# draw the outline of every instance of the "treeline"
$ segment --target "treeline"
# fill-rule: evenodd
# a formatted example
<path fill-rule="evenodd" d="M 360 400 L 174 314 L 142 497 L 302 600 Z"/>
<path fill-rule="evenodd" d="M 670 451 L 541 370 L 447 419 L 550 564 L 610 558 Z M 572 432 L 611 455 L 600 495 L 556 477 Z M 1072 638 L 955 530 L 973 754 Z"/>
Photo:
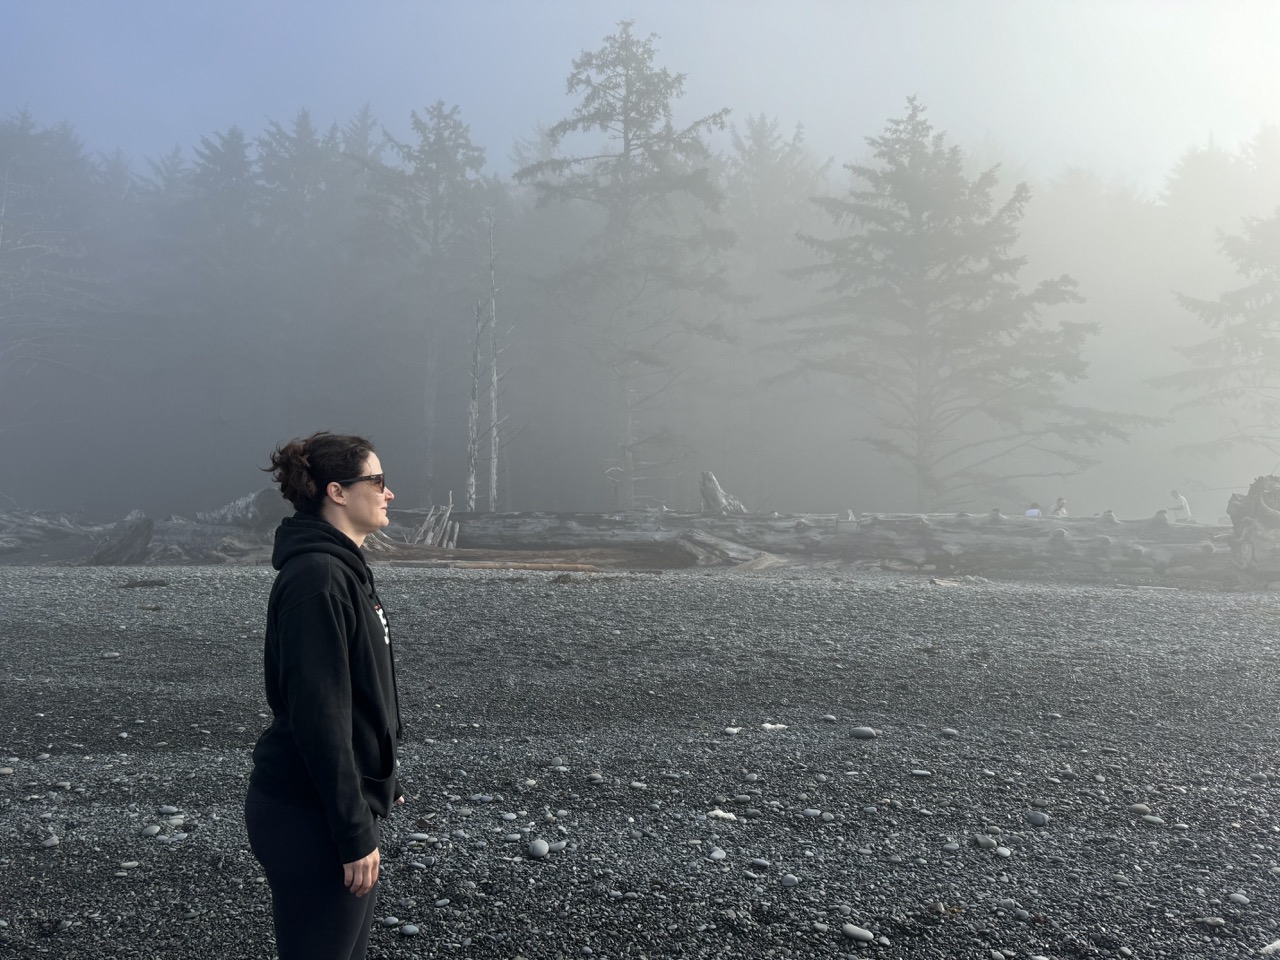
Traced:
<path fill-rule="evenodd" d="M 1065 490 L 1123 510 L 1135 463 L 1154 477 L 1210 476 L 1174 448 L 1207 443 L 1244 484 L 1273 436 L 1280 255 L 1280 136 L 1268 128 L 1238 148 L 1190 148 L 1155 198 L 1075 169 L 1035 186 L 960 149 L 915 100 L 868 139 L 868 154 L 838 163 L 813 155 L 799 129 L 753 114 L 680 115 L 684 78 L 660 65 L 655 43 L 626 25 L 571 65 L 568 116 L 513 146 L 514 177 L 495 177 L 460 108 L 439 101 L 411 114 L 407 137 L 392 135 L 369 107 L 345 122 L 322 126 L 307 111 L 251 134 L 235 126 L 135 169 L 124 156 L 92 153 L 71 129 L 18 112 L 0 123 L 0 425 L 7 453 L 0 463 L 0 495 L 21 506 L 188 511 L 235 497 L 262 481 L 253 471 L 276 441 L 321 427 L 372 434 L 404 503 L 455 502 L 510 509 L 695 508 L 699 472 L 709 468 L 753 509 L 980 509 Z"/>

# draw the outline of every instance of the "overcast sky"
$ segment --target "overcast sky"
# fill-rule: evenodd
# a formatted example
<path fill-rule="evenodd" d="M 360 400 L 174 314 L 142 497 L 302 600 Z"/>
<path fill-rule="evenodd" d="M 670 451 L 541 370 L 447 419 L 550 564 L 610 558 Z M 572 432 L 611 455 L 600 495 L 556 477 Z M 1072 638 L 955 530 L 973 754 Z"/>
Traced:
<path fill-rule="evenodd" d="M 847 163 L 913 93 L 920 96 L 935 123 L 962 144 L 996 143 L 1009 160 L 1040 176 L 1077 164 L 1152 191 L 1181 151 L 1211 140 L 1230 148 L 1280 116 L 1280 3 L 1263 0 L 1114 0 L 698 0 L 349 0 L 0 0 L 0 114 L 27 107 L 42 124 L 69 119 L 92 150 L 123 149 L 136 160 L 152 157 L 234 124 L 256 134 L 268 119 L 287 121 L 305 106 L 319 123 L 346 122 L 366 101 L 393 132 L 403 133 L 408 112 L 439 99 L 459 107 L 495 171 L 506 172 L 512 140 L 563 117 L 571 105 L 563 87 L 572 59 L 631 17 L 639 33 L 657 33 L 661 64 L 687 75 L 684 119 L 728 105 L 738 119 L 762 111 L 789 127 L 801 121 L 819 153 Z"/>

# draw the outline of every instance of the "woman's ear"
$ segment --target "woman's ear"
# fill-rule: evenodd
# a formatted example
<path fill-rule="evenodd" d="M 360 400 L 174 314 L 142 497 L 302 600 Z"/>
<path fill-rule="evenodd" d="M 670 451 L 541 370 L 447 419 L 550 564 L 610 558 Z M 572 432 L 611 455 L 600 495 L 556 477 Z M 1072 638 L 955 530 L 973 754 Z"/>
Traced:
<path fill-rule="evenodd" d="M 330 482 L 326 488 L 326 495 L 329 500 L 339 505 L 345 505 L 345 494 L 343 486 L 339 483 L 335 482 Z"/>

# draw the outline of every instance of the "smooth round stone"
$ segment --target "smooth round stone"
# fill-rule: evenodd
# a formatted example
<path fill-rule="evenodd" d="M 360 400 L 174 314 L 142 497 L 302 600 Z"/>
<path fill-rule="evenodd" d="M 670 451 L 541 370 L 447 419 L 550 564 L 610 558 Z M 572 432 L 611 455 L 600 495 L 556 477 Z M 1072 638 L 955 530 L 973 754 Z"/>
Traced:
<path fill-rule="evenodd" d="M 425 833 L 411 833 L 408 837 L 410 841 L 425 842 L 429 840 L 430 836 Z"/>
<path fill-rule="evenodd" d="M 1149 814 L 1143 816 L 1142 819 L 1145 823 L 1156 826 L 1163 825 L 1164 823 L 1163 819 L 1154 815 Z"/>
<path fill-rule="evenodd" d="M 158 812 L 162 815 L 167 816 L 173 815 L 179 813 L 179 809 L 177 807 L 170 805 L 163 805 L 158 808 Z"/>
<path fill-rule="evenodd" d="M 759 868 L 766 868 L 771 866 L 771 862 L 769 860 L 762 858 L 752 858 L 749 862 L 752 867 Z"/>
<path fill-rule="evenodd" d="M 50 848 L 58 845 L 60 842 L 59 838 L 55 835 L 51 835 L 43 840 L 41 845 L 45 848 Z"/>
<path fill-rule="evenodd" d="M 842 931 L 846 937 L 861 942 L 870 942 L 875 939 L 874 934 L 866 929 L 851 923 L 846 923 L 842 925 Z"/>
<path fill-rule="evenodd" d="M 145 837 L 155 837 L 161 832 L 161 826 L 152 824 L 146 827 L 141 831 L 141 835 Z"/>
<path fill-rule="evenodd" d="M 751 773 L 747 773 L 743 778 L 745 782 L 751 783 L 755 783 L 759 780 L 759 775 L 753 772 Z"/>
<path fill-rule="evenodd" d="M 1236 892 L 1229 895 L 1229 899 L 1230 901 L 1239 905 L 1249 905 L 1250 901 L 1248 897 L 1242 893 Z"/>
<path fill-rule="evenodd" d="M 504 836 L 504 842 L 512 843 L 519 842 L 522 838 L 521 834 L 517 833 L 512 833 Z"/>
<path fill-rule="evenodd" d="M 837 722 L 837 718 L 831 714 L 826 714 L 821 717 L 821 721 L 828 723 L 833 723 Z"/>
<path fill-rule="evenodd" d="M 517 815 L 513 813 L 505 813 L 501 815 L 503 820 L 509 822 L 513 821 L 517 819 Z"/>
<path fill-rule="evenodd" d="M 400 925 L 400 920 L 394 916 L 387 916 L 380 921 L 382 926 L 388 928 L 396 927 Z"/>
<path fill-rule="evenodd" d="M 873 739 L 877 737 L 877 733 L 873 728 L 866 726 L 859 726 L 852 729 L 851 734 L 855 739 Z"/>
<path fill-rule="evenodd" d="M 725 859 L 727 855 L 723 849 L 716 847 L 708 854 L 713 861 L 721 861 Z"/>
<path fill-rule="evenodd" d="M 792 874 L 788 873 L 781 878 L 781 882 L 783 886 L 788 888 L 796 886 L 799 882 L 798 878 Z"/>
<path fill-rule="evenodd" d="M 803 816 L 813 818 L 821 816 L 822 811 L 815 808 L 807 808 L 802 811 Z"/>
<path fill-rule="evenodd" d="M 137 860 L 131 860 L 120 863 L 120 867 L 125 870 L 137 868 L 140 864 Z"/>
<path fill-rule="evenodd" d="M 548 855 L 550 848 L 548 842 L 540 838 L 536 838 L 528 844 L 528 855 L 535 859 L 541 859 Z"/>
<path fill-rule="evenodd" d="M 567 848 L 568 842 L 564 840 L 560 840 L 549 844 L 549 852 L 556 853 L 563 851 Z"/>
<path fill-rule="evenodd" d="M 645 789 L 648 787 L 645 783 L 638 781 L 630 781 L 629 787 L 633 789 Z"/>
<path fill-rule="evenodd" d="M 913 769 L 911 772 L 912 776 L 924 778 L 932 776 L 932 771 L 925 769 Z"/>
<path fill-rule="evenodd" d="M 1142 803 L 1138 803 L 1128 806 L 1129 813 L 1130 812 L 1137 815 L 1146 815 L 1152 812 L 1150 807 Z"/>
<path fill-rule="evenodd" d="M 591 773 L 586 778 L 589 783 L 596 784 L 603 783 L 603 776 L 599 773 Z"/>
<path fill-rule="evenodd" d="M 1012 851 L 1008 848 L 1001 846 L 997 846 L 995 851 L 998 856 L 1005 858 L 1012 857 Z"/>
<path fill-rule="evenodd" d="M 960 848 L 960 843 L 953 841 L 949 841 L 943 845 L 943 849 L 949 852 L 957 852 Z"/>
<path fill-rule="evenodd" d="M 107 651 L 100 654 L 100 659 L 106 660 L 119 658 L 122 655 L 116 651 Z"/>
<path fill-rule="evenodd" d="M 71 783 L 68 781 L 60 781 L 54 784 L 55 789 L 67 790 L 71 790 Z"/>
<path fill-rule="evenodd" d="M 0 775 L 12 775 L 14 772 L 14 768 L 6 766 L 4 767 L 0 767 Z"/>
<path fill-rule="evenodd" d="M 948 738 L 958 737 L 960 735 L 958 730 L 948 727 L 941 728 L 941 735 Z"/>
<path fill-rule="evenodd" d="M 1026 820 L 1034 826 L 1042 827 L 1048 824 L 1050 820 L 1050 816 L 1042 811 L 1036 810 L 1026 812 L 1025 816 Z"/>
<path fill-rule="evenodd" d="M 419 928 L 413 924 L 404 924 L 400 929 L 400 934 L 404 936 L 413 936 L 418 934 Z"/>
<path fill-rule="evenodd" d="M 552 767 L 562 767 L 567 765 L 567 758 L 560 756 L 556 756 L 551 759 L 548 765 Z"/>
<path fill-rule="evenodd" d="M 434 901 L 434 906 L 437 908 L 441 908 L 450 905 L 450 898 L 441 898 Z"/>
<path fill-rule="evenodd" d="M 39 762 L 49 760 L 51 755 L 48 753 L 39 753 L 34 759 Z"/>

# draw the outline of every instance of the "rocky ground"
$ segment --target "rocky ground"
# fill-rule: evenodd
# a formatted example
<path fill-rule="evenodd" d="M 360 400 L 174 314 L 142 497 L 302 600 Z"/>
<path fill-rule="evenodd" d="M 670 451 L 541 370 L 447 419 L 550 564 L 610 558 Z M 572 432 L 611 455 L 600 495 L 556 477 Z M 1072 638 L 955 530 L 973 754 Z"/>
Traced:
<path fill-rule="evenodd" d="M 1280 939 L 1275 698 L 1277 601 L 1267 594 L 963 581 L 941 585 L 917 575 L 780 568 L 749 576 L 691 572 L 600 574 L 381 568 L 378 579 L 392 619 L 405 713 L 404 779 L 414 798 L 387 826 L 373 957 L 897 957 L 910 958 L 1241 957 Z M 266 958 L 272 956 L 268 892 L 244 839 L 240 804 L 254 738 L 264 724 L 259 641 L 271 571 L 260 567 L 106 568 L 0 568 L 0 646 L 7 664 L 0 697 L 0 957 Z"/>

